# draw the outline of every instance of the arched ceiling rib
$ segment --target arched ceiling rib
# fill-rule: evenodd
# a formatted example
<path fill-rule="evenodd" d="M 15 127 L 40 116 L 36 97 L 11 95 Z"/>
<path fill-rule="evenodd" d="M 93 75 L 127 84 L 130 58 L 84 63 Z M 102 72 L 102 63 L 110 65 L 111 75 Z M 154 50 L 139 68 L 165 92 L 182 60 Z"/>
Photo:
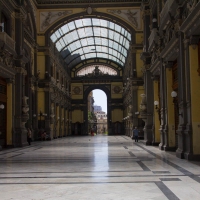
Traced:
<path fill-rule="evenodd" d="M 75 20 L 64 25 L 53 33 L 50 38 L 54 42 L 57 49 L 59 51 L 70 68 L 72 68 L 82 61 L 87 59 L 96 58 L 100 58 L 107 59 L 113 61 L 117 63 L 121 66 L 123 66 L 125 62 L 131 39 L 131 35 L 129 32 L 119 25 L 107 20 L 95 18 L 85 18 L 81 19 Z"/>

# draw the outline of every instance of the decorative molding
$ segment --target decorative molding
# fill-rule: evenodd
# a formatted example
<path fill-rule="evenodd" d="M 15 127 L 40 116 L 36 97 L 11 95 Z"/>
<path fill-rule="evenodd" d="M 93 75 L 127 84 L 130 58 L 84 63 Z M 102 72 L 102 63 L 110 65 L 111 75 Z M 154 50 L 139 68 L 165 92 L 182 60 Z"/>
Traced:
<path fill-rule="evenodd" d="M 72 86 L 72 94 L 75 95 L 82 95 L 83 93 L 82 88 L 79 86 Z"/>
<path fill-rule="evenodd" d="M 130 23 L 135 29 L 140 30 L 141 28 L 141 13 L 140 9 L 136 9 L 137 8 L 133 9 L 122 10 L 112 9 L 108 9 L 107 12 L 117 16 L 117 17 L 121 18 L 126 21 Z"/>
<path fill-rule="evenodd" d="M 112 94 L 121 94 L 123 90 L 121 85 L 112 85 Z"/>
<path fill-rule="evenodd" d="M 60 19 L 65 16 L 72 14 L 73 12 L 72 10 L 69 10 L 65 11 L 58 11 L 44 12 L 40 12 L 40 31 L 43 31 L 53 24 L 53 23 L 59 19 Z"/>

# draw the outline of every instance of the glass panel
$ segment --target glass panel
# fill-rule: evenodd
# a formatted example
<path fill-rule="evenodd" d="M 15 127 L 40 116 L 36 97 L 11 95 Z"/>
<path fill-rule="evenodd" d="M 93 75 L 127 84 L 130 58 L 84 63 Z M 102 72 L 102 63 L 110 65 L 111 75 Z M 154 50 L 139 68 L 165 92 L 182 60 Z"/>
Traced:
<path fill-rule="evenodd" d="M 97 52 L 103 51 L 102 50 L 102 46 L 96 46 L 96 48 Z"/>
<path fill-rule="evenodd" d="M 86 46 L 88 43 L 87 44 L 87 39 L 81 39 L 81 42 L 82 46 Z"/>
<path fill-rule="evenodd" d="M 117 32 L 121 32 L 121 27 L 119 25 L 115 24 L 115 29 Z"/>
<path fill-rule="evenodd" d="M 70 48 L 70 52 L 72 52 L 76 50 L 77 48 L 75 44 L 76 43 L 73 43 L 69 45 L 68 48 Z"/>
<path fill-rule="evenodd" d="M 72 59 L 76 58 L 76 62 L 81 59 L 84 59 L 84 54 L 88 53 L 87 58 L 99 56 L 103 58 L 108 58 L 114 61 L 118 60 L 119 63 L 124 63 L 127 55 L 127 50 L 129 49 L 131 38 L 131 34 L 126 30 L 122 27 L 118 25 L 103 19 L 93 18 L 86 18 L 84 19 L 79 19 L 68 23 L 64 25 L 53 33 L 50 38 L 53 42 L 57 42 L 56 47 L 60 52 L 62 49 L 61 55 L 65 58 L 66 55 L 68 59 L 73 60 Z M 99 53 L 97 54 L 93 51 L 95 50 Z M 68 54 L 73 52 L 73 56 Z M 109 55 L 106 53 L 113 54 L 108 56 Z M 80 59 L 80 55 L 82 56 Z M 79 56 L 79 58 L 75 57 Z M 72 62 L 75 63 L 75 61 Z M 72 65 L 72 63 L 69 64 Z"/>
<path fill-rule="evenodd" d="M 68 33 L 65 37 L 69 44 L 70 43 L 73 41 L 73 34 L 72 36 L 70 32 L 69 35 Z"/>
<path fill-rule="evenodd" d="M 100 19 L 100 26 L 107 27 L 108 27 L 108 21 L 106 20 Z"/>
<path fill-rule="evenodd" d="M 104 37 L 108 37 L 108 33 L 106 28 L 102 28 L 100 29 L 101 33 L 101 36 Z"/>
<path fill-rule="evenodd" d="M 55 33 L 56 37 L 59 38 L 60 38 L 61 34 L 60 36 L 60 33 L 58 29 Z"/>
<path fill-rule="evenodd" d="M 91 26 L 92 25 L 91 20 L 90 18 L 84 18 L 86 19 L 82 19 L 84 27 L 85 26 Z"/>
<path fill-rule="evenodd" d="M 80 36 L 83 37 L 93 36 L 93 32 L 91 27 L 87 27 L 86 29 L 85 27 L 85 33 L 82 35 Z"/>
<path fill-rule="evenodd" d="M 108 46 L 108 39 L 102 38 L 102 45 Z"/>
<path fill-rule="evenodd" d="M 114 35 L 114 40 L 120 42 L 119 39 L 120 36 L 118 32 L 117 34 L 116 31 Z"/>
<path fill-rule="evenodd" d="M 114 23 L 113 22 L 109 22 L 109 25 L 110 29 L 114 29 Z"/>
<path fill-rule="evenodd" d="M 72 37 L 73 35 L 73 40 L 75 40 L 79 39 L 79 38 L 78 34 L 76 30 L 72 31 L 74 32 L 71 32 Z"/>
<path fill-rule="evenodd" d="M 97 45 L 101 45 L 101 38 L 95 38 L 95 44 Z"/>
<path fill-rule="evenodd" d="M 109 35 L 107 36 L 111 39 L 114 39 L 114 32 L 115 31 L 109 30 Z"/>
<path fill-rule="evenodd" d="M 74 21 L 68 23 L 69 30 L 74 30 L 75 28 L 75 26 Z"/>
<path fill-rule="evenodd" d="M 96 26 L 100 26 L 100 22 L 99 19 L 93 18 L 92 21 L 93 25 Z"/>
<path fill-rule="evenodd" d="M 94 45 L 95 43 L 94 38 L 92 37 L 88 38 L 87 39 L 88 45 Z"/>
<path fill-rule="evenodd" d="M 93 28 L 94 32 L 94 36 L 101 36 L 101 32 L 99 31 L 102 30 L 98 27 L 95 27 Z"/>
<path fill-rule="evenodd" d="M 77 28 L 83 27 L 83 23 L 82 20 L 75 20 L 75 24 Z"/>
<path fill-rule="evenodd" d="M 58 39 L 57 38 L 55 34 L 52 34 L 50 38 L 51 38 L 52 42 L 54 42 Z"/>
<path fill-rule="evenodd" d="M 65 25 L 61 27 L 61 29 L 63 33 L 64 34 L 65 34 L 70 31 L 69 30 L 69 29 L 67 25 Z"/>

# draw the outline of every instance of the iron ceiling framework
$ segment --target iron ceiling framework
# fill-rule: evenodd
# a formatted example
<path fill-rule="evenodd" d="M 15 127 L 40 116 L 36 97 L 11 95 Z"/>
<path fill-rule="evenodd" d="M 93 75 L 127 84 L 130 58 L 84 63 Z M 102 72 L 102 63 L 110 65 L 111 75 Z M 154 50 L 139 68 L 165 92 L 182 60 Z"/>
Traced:
<path fill-rule="evenodd" d="M 116 63 L 122 67 L 124 66 L 129 48 L 131 40 L 131 34 L 121 26 L 117 24 L 107 20 L 95 18 L 85 18 L 81 19 L 75 20 L 64 25 L 55 31 L 50 37 L 53 42 L 67 64 L 70 69 L 74 67 L 81 62 L 85 60 L 98 58 L 103 59 L 110 60 Z"/>

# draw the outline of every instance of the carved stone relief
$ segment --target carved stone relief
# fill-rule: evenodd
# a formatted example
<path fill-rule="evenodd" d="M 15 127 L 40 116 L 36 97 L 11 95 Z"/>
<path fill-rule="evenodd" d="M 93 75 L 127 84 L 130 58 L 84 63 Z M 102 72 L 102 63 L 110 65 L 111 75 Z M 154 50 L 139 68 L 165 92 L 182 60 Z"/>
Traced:
<path fill-rule="evenodd" d="M 44 12 L 40 12 L 40 31 L 44 31 L 46 29 L 56 21 L 59 19 L 61 19 L 63 17 L 73 13 L 73 11 L 72 10 L 69 10 L 65 11 L 60 11 Z"/>
<path fill-rule="evenodd" d="M 109 9 L 106 11 L 112 14 L 117 16 L 118 17 L 123 19 L 124 20 L 128 21 L 128 23 L 130 23 L 135 29 L 140 30 L 141 28 L 141 14 L 140 9 L 136 9 L 120 10 L 113 9 Z"/>

